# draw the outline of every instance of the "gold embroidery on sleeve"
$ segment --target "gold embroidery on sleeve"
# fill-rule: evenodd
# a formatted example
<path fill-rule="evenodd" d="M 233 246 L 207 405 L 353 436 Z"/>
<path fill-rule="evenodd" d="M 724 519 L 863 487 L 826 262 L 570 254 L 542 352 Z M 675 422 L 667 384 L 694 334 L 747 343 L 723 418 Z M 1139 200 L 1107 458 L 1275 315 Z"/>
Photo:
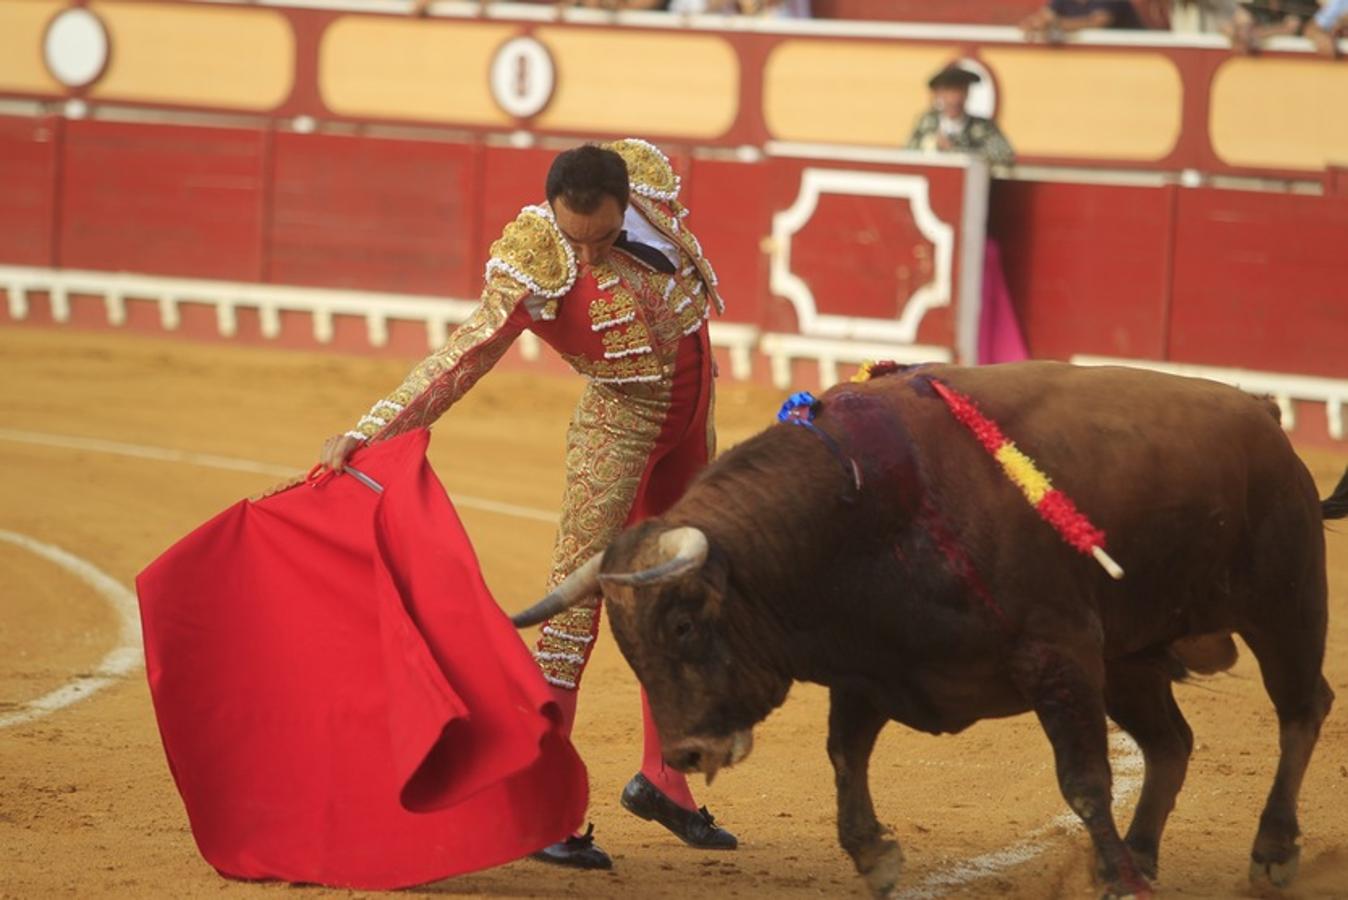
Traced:
<path fill-rule="evenodd" d="M 450 336 L 445 346 L 425 358 L 389 396 L 377 402 L 359 422 L 353 432 L 368 439 L 384 439 L 434 422 L 503 356 L 516 334 L 503 329 L 518 303 L 529 293 L 526 286 L 500 272 L 490 275 L 480 303 L 469 316 Z"/>

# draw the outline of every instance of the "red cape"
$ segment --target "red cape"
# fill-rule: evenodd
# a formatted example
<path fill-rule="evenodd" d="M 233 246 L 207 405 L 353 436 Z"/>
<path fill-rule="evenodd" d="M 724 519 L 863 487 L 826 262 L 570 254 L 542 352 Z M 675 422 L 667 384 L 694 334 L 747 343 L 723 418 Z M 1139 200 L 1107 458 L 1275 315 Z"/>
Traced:
<path fill-rule="evenodd" d="M 485 586 L 472 547 L 443 488 L 424 458 L 429 433 L 422 429 L 358 452 L 352 463 L 385 488 L 381 495 L 347 475 L 233 506 L 176 543 L 137 577 L 149 682 L 165 750 L 202 856 L 224 874 L 380 890 L 418 884 L 514 860 L 573 832 L 583 819 L 589 793 L 584 765 L 559 728 L 559 716 L 535 661 Z"/>

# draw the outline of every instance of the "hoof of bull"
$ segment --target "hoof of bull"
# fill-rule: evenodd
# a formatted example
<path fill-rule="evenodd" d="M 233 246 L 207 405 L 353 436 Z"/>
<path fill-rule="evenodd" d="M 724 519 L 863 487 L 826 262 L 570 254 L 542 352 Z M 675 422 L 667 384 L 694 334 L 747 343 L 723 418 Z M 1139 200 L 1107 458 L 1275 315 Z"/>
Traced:
<path fill-rule="evenodd" d="M 1138 877 L 1124 877 L 1107 884 L 1100 895 L 1102 900 L 1152 900 L 1156 895 L 1150 883 L 1146 878 Z"/>
<path fill-rule="evenodd" d="M 1281 861 L 1261 860 L 1257 857 L 1252 857 L 1249 877 L 1251 884 L 1267 883 L 1279 889 L 1289 886 L 1295 879 L 1299 866 L 1300 848 L 1293 846 L 1287 859 Z"/>
<path fill-rule="evenodd" d="M 862 874 L 873 897 L 883 900 L 897 895 L 904 865 L 904 857 L 898 844 L 891 841 L 882 841 L 882 851 L 870 868 Z"/>

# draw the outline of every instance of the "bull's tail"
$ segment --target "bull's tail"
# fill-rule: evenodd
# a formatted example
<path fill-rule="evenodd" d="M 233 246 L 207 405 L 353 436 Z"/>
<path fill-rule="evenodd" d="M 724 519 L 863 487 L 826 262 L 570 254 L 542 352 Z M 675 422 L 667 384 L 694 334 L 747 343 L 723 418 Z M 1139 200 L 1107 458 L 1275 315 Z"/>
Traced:
<path fill-rule="evenodd" d="M 1348 469 L 1346 469 L 1343 477 L 1331 495 L 1322 502 L 1322 512 L 1325 519 L 1335 519 L 1348 517 Z"/>

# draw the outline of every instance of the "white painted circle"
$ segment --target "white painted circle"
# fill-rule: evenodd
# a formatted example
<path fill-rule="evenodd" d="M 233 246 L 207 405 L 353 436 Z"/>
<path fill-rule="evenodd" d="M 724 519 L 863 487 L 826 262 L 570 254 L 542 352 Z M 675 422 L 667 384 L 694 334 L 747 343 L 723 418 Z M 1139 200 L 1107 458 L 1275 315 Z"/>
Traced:
<path fill-rule="evenodd" d="M 109 55 L 109 42 L 106 30 L 98 17 L 85 8 L 70 8 L 58 14 L 47 29 L 44 41 L 44 59 L 51 74 L 64 85 L 71 88 L 83 87 L 94 81 L 104 71 Z"/>
<path fill-rule="evenodd" d="M 490 86 L 494 99 L 505 112 L 517 118 L 529 118 L 541 112 L 551 99 L 556 83 L 556 72 L 552 57 L 544 45 L 532 37 L 519 36 L 504 43 L 493 57 L 490 70 Z"/>
<path fill-rule="evenodd" d="M 57 547 L 11 531 L 0 530 L 0 540 L 12 544 L 50 561 L 82 581 L 106 600 L 117 615 L 119 622 L 118 645 L 107 653 L 94 671 L 76 677 L 61 687 L 43 696 L 20 705 L 17 711 L 0 716 L 0 728 L 24 724 L 68 706 L 113 683 L 143 663 L 141 632 L 138 605 L 134 594 L 110 576 L 85 560 Z"/>

